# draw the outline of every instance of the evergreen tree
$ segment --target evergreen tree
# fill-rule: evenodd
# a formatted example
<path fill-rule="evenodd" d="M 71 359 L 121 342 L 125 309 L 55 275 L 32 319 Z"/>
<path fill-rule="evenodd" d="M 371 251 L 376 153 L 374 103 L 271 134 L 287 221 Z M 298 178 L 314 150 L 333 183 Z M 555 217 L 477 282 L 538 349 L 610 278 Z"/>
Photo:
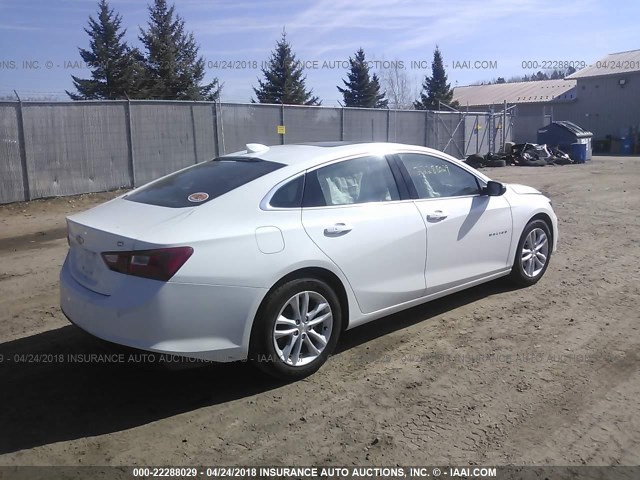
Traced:
<path fill-rule="evenodd" d="M 545 72 L 540 71 L 536 73 L 528 74 L 521 76 L 514 76 L 510 77 L 508 81 L 509 83 L 524 82 L 538 81 L 551 80 L 556 80 L 563 79 L 572 74 L 576 72 L 576 69 L 572 67 L 568 67 L 567 69 L 559 69 L 549 70 Z M 502 83 L 498 81 L 497 83 Z"/>
<path fill-rule="evenodd" d="M 126 30 L 121 28 L 122 17 L 109 7 L 107 0 L 100 0 L 97 19 L 89 16 L 89 27 L 84 29 L 90 38 L 90 50 L 79 48 L 80 55 L 84 62 L 92 68 L 91 79 L 83 79 L 72 76 L 77 93 L 66 92 L 73 100 L 100 99 L 122 99 L 128 96 L 132 98 L 139 96 L 141 71 L 140 65 L 137 61 L 138 52 L 128 46 L 123 40 Z"/>
<path fill-rule="evenodd" d="M 538 71 L 535 76 L 534 79 L 534 81 L 548 80 L 549 78 L 547 74 L 541 71 Z"/>
<path fill-rule="evenodd" d="M 414 102 L 414 107 L 419 110 L 440 110 L 442 103 L 456 109 L 459 105 L 457 101 L 452 101 L 453 97 L 453 91 L 447 81 L 447 76 L 444 68 L 442 56 L 437 45 L 434 53 L 432 67 L 432 77 L 426 76 L 422 87 L 422 91 L 419 99 Z"/>
<path fill-rule="evenodd" d="M 219 95 L 221 88 L 217 78 L 207 84 L 201 85 L 205 75 L 205 61 L 199 54 L 199 48 L 192 33 L 186 33 L 184 20 L 175 13 L 175 5 L 168 6 L 166 0 L 154 0 L 153 4 L 148 6 L 150 17 L 147 30 L 140 29 L 140 40 L 146 48 L 145 63 L 145 91 L 148 98 L 179 100 L 215 100 Z"/>
<path fill-rule="evenodd" d="M 387 108 L 389 102 L 385 97 L 385 92 L 380 93 L 380 83 L 376 73 L 369 77 L 369 68 L 366 62 L 364 51 L 361 47 L 356 53 L 354 58 L 349 57 L 350 69 L 347 75 L 348 80 L 342 80 L 346 88 L 336 87 L 342 93 L 346 107 L 376 108 Z"/>
<path fill-rule="evenodd" d="M 290 44 L 286 38 L 286 32 L 283 31 L 281 39 L 277 43 L 266 68 L 261 69 L 265 80 L 258 79 L 259 87 L 253 87 L 254 92 L 258 103 L 290 104 L 295 105 L 320 105 L 321 102 L 318 97 L 314 96 L 312 90 L 307 90 L 305 85 L 306 77 L 302 66 L 297 61 Z M 256 99 L 251 99 L 252 103 L 256 103 Z"/>

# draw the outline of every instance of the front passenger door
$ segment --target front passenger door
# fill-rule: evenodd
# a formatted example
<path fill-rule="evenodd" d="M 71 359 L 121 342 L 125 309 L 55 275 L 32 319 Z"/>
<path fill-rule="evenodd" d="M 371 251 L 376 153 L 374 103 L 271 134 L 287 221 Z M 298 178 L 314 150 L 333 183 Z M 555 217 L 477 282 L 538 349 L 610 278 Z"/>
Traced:
<path fill-rule="evenodd" d="M 415 202 L 425 223 L 427 232 L 427 257 L 425 275 L 428 294 L 435 293 L 505 269 L 509 262 L 508 258 L 512 232 L 511 207 L 503 196 L 482 196 L 476 176 L 452 162 L 435 156 L 413 153 L 404 153 L 397 156 L 408 175 L 418 197 Z"/>

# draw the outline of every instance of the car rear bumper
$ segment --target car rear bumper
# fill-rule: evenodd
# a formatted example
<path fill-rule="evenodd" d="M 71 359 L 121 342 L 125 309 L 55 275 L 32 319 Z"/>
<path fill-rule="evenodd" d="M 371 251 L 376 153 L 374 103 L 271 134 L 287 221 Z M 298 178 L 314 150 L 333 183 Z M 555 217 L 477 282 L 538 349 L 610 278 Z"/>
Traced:
<path fill-rule="evenodd" d="M 260 303 L 266 293 L 266 289 L 230 286 L 185 284 L 157 281 L 124 276 L 122 284 L 112 295 L 107 296 L 96 293 L 77 282 L 70 273 L 66 260 L 60 273 L 60 303 L 63 312 L 71 322 L 92 335 L 111 342 L 139 349 L 213 361 L 226 362 L 246 359 L 251 324 Z"/>

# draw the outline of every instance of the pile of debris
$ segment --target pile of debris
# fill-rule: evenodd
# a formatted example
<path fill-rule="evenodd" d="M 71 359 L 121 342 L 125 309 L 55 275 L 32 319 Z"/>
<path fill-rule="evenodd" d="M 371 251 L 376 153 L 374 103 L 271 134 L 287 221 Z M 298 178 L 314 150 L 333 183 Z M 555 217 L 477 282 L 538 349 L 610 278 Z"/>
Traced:
<path fill-rule="evenodd" d="M 495 154 L 489 153 L 484 156 L 477 154 L 469 155 L 464 162 L 475 168 L 492 167 L 502 167 L 507 165 L 530 166 L 567 165 L 575 162 L 564 152 L 557 148 L 550 147 L 545 144 L 537 144 L 529 143 L 515 144 L 511 142 L 506 142 L 503 150 Z"/>

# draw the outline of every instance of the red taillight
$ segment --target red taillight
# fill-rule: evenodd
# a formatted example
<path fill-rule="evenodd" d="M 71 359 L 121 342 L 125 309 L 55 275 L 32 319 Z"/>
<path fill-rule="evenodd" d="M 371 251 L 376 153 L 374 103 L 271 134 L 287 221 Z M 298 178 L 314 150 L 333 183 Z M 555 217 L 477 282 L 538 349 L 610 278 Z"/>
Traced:
<path fill-rule="evenodd" d="M 110 270 L 121 273 L 135 276 L 164 281 L 168 281 L 183 265 L 193 253 L 193 247 L 174 247 L 161 249 L 121 252 L 104 252 L 102 255 L 104 261 Z"/>

